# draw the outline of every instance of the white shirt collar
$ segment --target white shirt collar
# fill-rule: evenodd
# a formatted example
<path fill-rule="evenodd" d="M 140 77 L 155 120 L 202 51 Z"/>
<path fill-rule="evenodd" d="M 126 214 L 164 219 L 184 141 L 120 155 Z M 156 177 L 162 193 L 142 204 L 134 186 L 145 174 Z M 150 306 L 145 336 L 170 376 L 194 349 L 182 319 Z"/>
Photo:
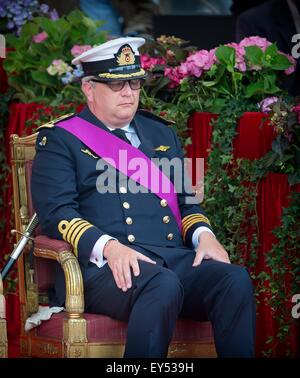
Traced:
<path fill-rule="evenodd" d="M 120 129 L 130 133 L 130 132 L 134 132 L 134 129 L 132 125 L 130 124 L 128 124 L 121 128 Z M 111 131 L 115 130 L 117 128 L 112 128 L 108 126 L 106 127 Z"/>

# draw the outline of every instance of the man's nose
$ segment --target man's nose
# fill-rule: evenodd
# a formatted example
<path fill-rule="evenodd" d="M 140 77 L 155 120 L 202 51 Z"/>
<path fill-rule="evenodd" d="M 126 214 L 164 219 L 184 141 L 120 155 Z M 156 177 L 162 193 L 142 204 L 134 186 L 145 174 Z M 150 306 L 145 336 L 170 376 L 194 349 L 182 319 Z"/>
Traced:
<path fill-rule="evenodd" d="M 128 81 L 127 80 L 124 86 L 121 91 L 122 95 L 131 95 L 132 90 L 130 86 Z"/>

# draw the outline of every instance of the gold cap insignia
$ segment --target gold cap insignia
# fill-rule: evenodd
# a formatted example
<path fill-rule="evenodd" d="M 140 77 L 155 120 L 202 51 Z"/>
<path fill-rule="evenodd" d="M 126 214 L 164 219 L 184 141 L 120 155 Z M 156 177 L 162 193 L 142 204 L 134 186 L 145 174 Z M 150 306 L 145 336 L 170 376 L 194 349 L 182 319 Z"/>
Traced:
<path fill-rule="evenodd" d="M 169 147 L 171 146 L 167 146 L 161 145 L 157 147 L 153 150 L 158 151 L 164 152 L 166 151 L 171 148 Z"/>
<path fill-rule="evenodd" d="M 47 142 L 47 138 L 48 137 L 44 136 L 39 143 L 40 146 L 45 146 Z"/>
<path fill-rule="evenodd" d="M 117 54 L 115 54 L 118 65 L 122 66 L 125 65 L 133 65 L 135 62 L 135 56 L 133 51 L 131 47 L 127 44 L 128 45 L 122 45 Z"/>

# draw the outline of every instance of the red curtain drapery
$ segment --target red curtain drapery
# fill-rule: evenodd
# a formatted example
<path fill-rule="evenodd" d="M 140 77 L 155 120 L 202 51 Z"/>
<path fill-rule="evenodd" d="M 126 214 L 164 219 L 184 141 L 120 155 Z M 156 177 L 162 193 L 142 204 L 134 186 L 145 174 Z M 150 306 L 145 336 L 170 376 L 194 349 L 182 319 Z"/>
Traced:
<path fill-rule="evenodd" d="M 32 117 L 33 115 L 41 105 L 33 103 L 32 104 L 12 103 L 10 108 L 8 124 L 5 133 L 5 151 L 7 164 L 10 164 L 11 157 L 9 145 L 10 135 L 14 134 L 23 135 L 30 135 L 32 131 L 32 127 L 26 126 L 26 121 Z M 5 220 L 4 228 L 1 233 L 0 238 L 1 251 L 0 258 L 1 266 L 3 266 L 3 259 L 5 255 L 9 255 L 13 250 L 15 239 L 11 236 L 10 232 L 14 224 L 12 209 L 12 197 L 13 193 L 12 188 L 12 179 L 10 171 L 6 176 L 6 180 L 5 184 L 6 188 L 2 196 L 3 204 L 4 205 L 0 211 L 0 217 Z M 20 310 L 18 294 L 18 288 L 17 286 L 16 293 L 10 292 L 5 296 L 7 304 L 6 307 L 6 312 L 8 339 L 8 353 L 9 357 L 19 357 L 19 351 L 20 319 Z M 9 279 L 13 279 L 17 276 L 15 268 L 9 275 Z M 5 281 L 4 283 L 5 287 L 7 286 Z"/>
<path fill-rule="evenodd" d="M 259 236 L 259 246 L 257 263 L 254 269 L 256 273 L 266 270 L 266 257 L 276 240 L 272 232 L 280 224 L 283 208 L 287 207 L 289 194 L 293 191 L 300 192 L 300 184 L 292 187 L 288 184 L 287 176 L 283 174 L 269 173 L 266 178 L 260 181 L 258 187 L 257 207 Z M 275 135 L 273 128 L 269 126 L 269 121 L 265 115 L 261 113 L 251 112 L 246 112 L 239 120 L 237 127 L 237 134 L 233 142 L 233 153 L 235 158 L 244 158 L 252 160 L 260 158 L 271 149 L 271 145 Z M 210 122 L 218 116 L 210 113 L 203 113 L 197 112 L 189 120 L 189 132 L 192 142 L 187 148 L 187 155 L 191 158 L 205 158 L 205 167 L 211 145 L 213 126 Z M 269 336 L 275 336 L 277 331 L 276 324 L 273 318 L 270 307 L 264 303 L 262 297 L 257 309 L 258 314 L 257 319 L 257 340 L 256 344 L 257 356 L 262 356 L 261 351 L 269 349 L 265 342 Z M 300 354 L 300 330 L 294 324 L 289 341 L 293 355 Z M 284 356 L 284 346 L 274 348 L 273 356 Z M 251 236 L 251 229 L 248 235 Z"/>
<path fill-rule="evenodd" d="M 2 64 L 4 59 L 2 58 L 0 58 L 0 93 L 4 93 L 6 92 L 8 87 L 7 84 L 7 76 L 5 70 L 3 68 L 3 64 Z"/>
<path fill-rule="evenodd" d="M 257 112 L 245 112 L 238 122 L 237 129 L 237 135 L 232 143 L 234 147 L 233 152 L 235 158 L 244 158 L 253 160 L 261 157 L 271 149 L 271 144 L 275 136 L 275 133 L 272 127 L 269 127 L 269 120 L 267 119 L 267 115 Z M 189 132 L 192 142 L 187 148 L 187 155 L 190 157 L 199 157 L 207 159 L 211 144 L 213 125 L 212 127 L 211 121 L 217 118 L 216 114 L 205 112 L 195 112 L 190 118 L 188 124 Z"/>
<path fill-rule="evenodd" d="M 259 237 L 260 245 L 259 254 L 255 271 L 259 272 L 266 267 L 265 258 L 272 245 L 276 241 L 272 231 L 279 224 L 283 208 L 287 206 L 289 193 L 293 190 L 300 191 L 300 186 L 289 187 L 286 175 L 270 173 L 267 177 L 260 182 L 258 188 L 257 210 L 259 221 Z M 234 156 L 252 159 L 259 158 L 269 150 L 275 134 L 262 113 L 245 113 L 238 123 L 238 133 L 234 141 Z M 196 113 L 189 119 L 189 127 L 192 143 L 187 149 L 188 157 L 202 157 L 207 159 L 211 143 L 212 131 L 211 120 L 217 116 L 210 113 Z M 5 137 L 7 162 L 10 163 L 9 141 L 10 135 L 14 133 L 21 135 L 29 135 L 33 129 L 25 124 L 41 106 L 37 104 L 29 104 L 13 103 L 10 108 L 10 115 Z M 13 293 L 6 296 L 7 304 L 7 314 L 9 345 L 9 357 L 15 357 L 19 356 L 19 340 L 20 326 L 19 303 L 17 293 Z M 14 241 L 10 235 L 10 231 L 13 226 L 12 213 L 12 197 L 11 176 L 7 175 L 7 187 L 3 199 L 5 206 L 0 216 L 5 219 L 5 228 L 1 235 L 1 249 L 0 261 L 3 261 L 3 255 L 11 253 Z M 259 314 L 257 320 L 257 350 L 259 356 L 261 351 L 266 349 L 265 342 L 268 336 L 275 334 L 276 328 L 269 307 L 261 303 L 258 309 Z M 293 353 L 299 353 L 299 329 L 294 328 L 291 337 Z M 283 351 L 278 349 L 274 353 L 278 356 L 282 355 Z"/>

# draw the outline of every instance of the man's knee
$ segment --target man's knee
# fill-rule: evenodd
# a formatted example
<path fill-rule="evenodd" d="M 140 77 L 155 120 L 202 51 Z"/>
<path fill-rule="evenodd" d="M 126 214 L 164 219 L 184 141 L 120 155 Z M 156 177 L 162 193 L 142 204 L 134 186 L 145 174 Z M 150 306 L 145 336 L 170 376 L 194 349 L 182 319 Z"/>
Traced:
<path fill-rule="evenodd" d="M 251 278 L 248 271 L 245 267 L 238 266 L 236 265 L 232 265 L 232 269 L 228 272 L 227 277 L 227 284 L 228 284 L 230 288 L 232 293 L 242 298 L 252 297 L 254 292 L 253 285 Z"/>
<path fill-rule="evenodd" d="M 181 309 L 183 298 L 183 288 L 181 283 L 177 275 L 173 271 L 163 268 L 153 279 L 151 283 L 152 288 L 156 291 L 156 296 L 161 303 L 162 307 L 176 306 Z"/>

